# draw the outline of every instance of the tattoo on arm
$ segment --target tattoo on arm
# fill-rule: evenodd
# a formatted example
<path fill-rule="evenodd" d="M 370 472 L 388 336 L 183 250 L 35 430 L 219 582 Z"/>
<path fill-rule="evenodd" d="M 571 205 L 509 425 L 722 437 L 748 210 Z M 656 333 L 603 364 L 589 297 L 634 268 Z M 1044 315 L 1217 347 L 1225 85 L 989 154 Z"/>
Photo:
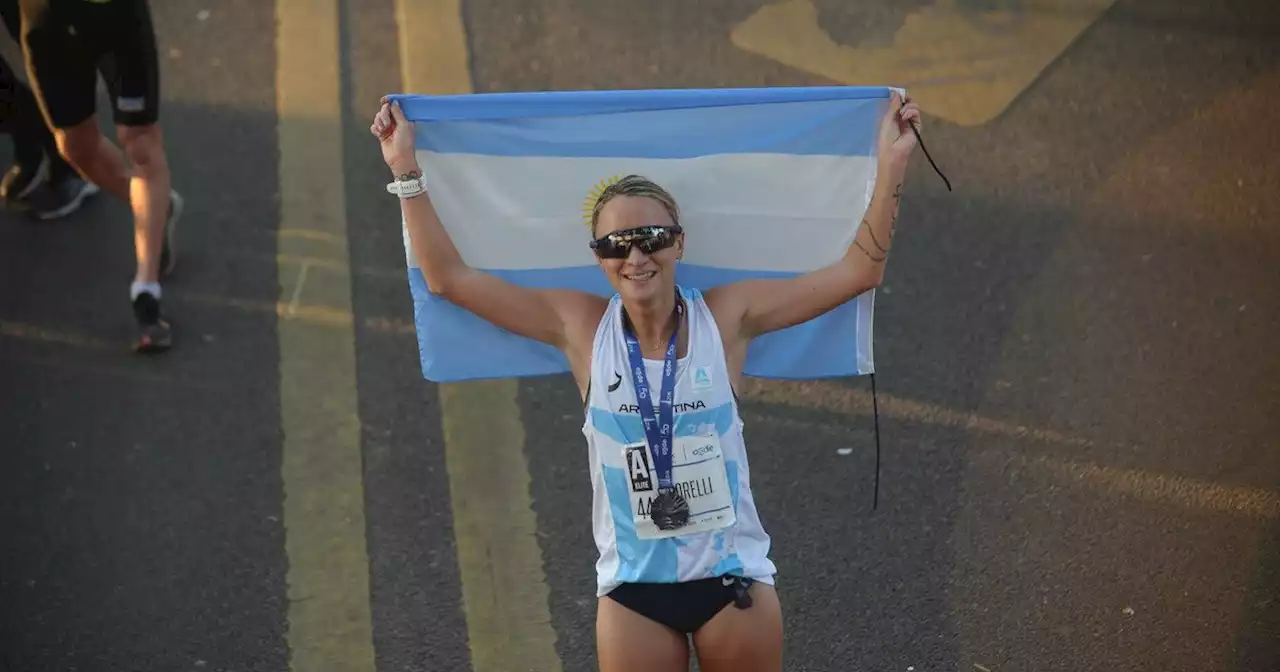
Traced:
<path fill-rule="evenodd" d="M 883 246 L 876 236 L 873 228 L 864 216 L 860 224 L 859 229 L 865 228 L 875 246 L 882 254 L 878 257 L 865 248 L 858 238 L 858 233 L 855 234 L 854 244 L 873 262 L 878 263 L 885 261 L 890 250 Z M 889 236 L 890 248 L 896 231 L 896 223 L 898 218 L 902 184 L 898 183 L 895 187 L 892 197 L 894 202 L 891 212 L 891 219 Z M 874 202 L 874 197 L 868 205 L 868 210 Z"/>
<path fill-rule="evenodd" d="M 873 243 L 881 252 L 887 254 L 888 250 L 881 245 L 875 235 L 872 227 L 864 218 L 862 222 L 871 237 Z M 892 240 L 892 235 L 889 239 Z"/>
<path fill-rule="evenodd" d="M 895 203 L 892 212 L 889 239 L 891 243 L 896 232 L 896 224 L 899 214 L 901 191 L 902 184 L 900 182 L 895 188 L 893 196 Z"/>
<path fill-rule="evenodd" d="M 885 261 L 887 258 L 887 253 L 878 257 L 872 255 L 855 237 L 854 243 L 872 262 L 879 263 Z"/>

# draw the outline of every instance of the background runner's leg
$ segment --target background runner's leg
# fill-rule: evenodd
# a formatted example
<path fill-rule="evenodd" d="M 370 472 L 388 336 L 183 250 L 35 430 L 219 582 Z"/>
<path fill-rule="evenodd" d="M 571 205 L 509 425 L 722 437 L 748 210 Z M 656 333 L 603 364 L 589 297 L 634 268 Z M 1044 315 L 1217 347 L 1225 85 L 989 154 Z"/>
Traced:
<path fill-rule="evenodd" d="M 137 266 L 135 281 L 141 283 L 156 283 L 161 275 L 172 270 L 172 253 L 162 265 L 168 221 L 181 208 L 171 192 L 171 177 L 158 119 L 159 107 L 159 72 L 154 31 L 147 2 L 137 1 L 122 9 L 113 22 L 108 50 L 109 56 L 103 71 L 109 78 L 118 138 L 133 167 L 130 184 L 130 200 L 134 213 Z"/>

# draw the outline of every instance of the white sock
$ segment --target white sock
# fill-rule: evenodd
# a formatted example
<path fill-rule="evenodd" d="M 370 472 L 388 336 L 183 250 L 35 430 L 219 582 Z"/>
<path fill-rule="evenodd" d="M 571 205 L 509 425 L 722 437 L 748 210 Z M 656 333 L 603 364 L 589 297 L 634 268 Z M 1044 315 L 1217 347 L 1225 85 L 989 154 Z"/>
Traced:
<path fill-rule="evenodd" d="M 143 282 L 135 281 L 131 284 L 130 291 L 131 301 L 136 300 L 139 295 L 143 293 L 151 294 L 158 301 L 161 297 L 161 285 L 157 282 Z"/>

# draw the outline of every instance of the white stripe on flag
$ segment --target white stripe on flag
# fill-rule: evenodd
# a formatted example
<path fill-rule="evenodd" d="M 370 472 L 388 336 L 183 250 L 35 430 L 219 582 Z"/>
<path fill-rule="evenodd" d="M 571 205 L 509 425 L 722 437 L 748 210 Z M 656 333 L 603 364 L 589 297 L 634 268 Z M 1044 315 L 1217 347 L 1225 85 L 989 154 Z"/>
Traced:
<path fill-rule="evenodd" d="M 687 240 L 686 263 L 726 269 L 777 272 L 805 272 L 833 262 L 849 247 L 870 199 L 876 165 L 873 157 L 857 156 L 726 154 L 687 159 L 544 157 L 504 157 L 419 151 L 419 160 L 438 213 L 467 263 L 478 268 L 512 270 L 548 269 L 594 265 L 596 261 L 587 245 L 590 235 L 584 209 L 591 191 L 601 180 L 633 173 L 647 176 L 671 192 L 679 206 Z"/>

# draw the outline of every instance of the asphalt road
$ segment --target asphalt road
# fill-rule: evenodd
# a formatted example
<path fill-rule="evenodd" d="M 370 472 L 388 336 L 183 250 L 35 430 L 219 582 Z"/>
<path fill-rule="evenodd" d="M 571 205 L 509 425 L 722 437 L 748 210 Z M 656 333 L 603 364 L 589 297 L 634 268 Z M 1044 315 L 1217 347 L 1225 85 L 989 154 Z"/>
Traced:
<path fill-rule="evenodd" d="M 877 378 L 884 452 L 879 509 L 870 511 L 874 459 L 866 381 L 752 384 L 742 406 L 758 502 L 775 543 L 790 670 L 1121 670 L 1270 672 L 1280 668 L 1280 168 L 1274 108 L 1280 101 L 1280 18 L 1264 0 L 1193 4 L 1176 0 L 1119 0 L 996 119 L 976 127 L 929 119 L 928 147 L 956 188 L 949 193 L 919 155 L 908 179 L 894 258 L 877 304 Z M 280 289 L 274 16 L 272 2 L 153 2 L 164 68 L 164 122 L 176 186 L 187 197 L 178 272 L 165 291 L 180 345 L 162 358 L 140 360 L 129 353 L 131 245 L 127 209 L 102 195 L 69 219 L 44 224 L 0 212 L 0 670 L 288 670 L 289 661 L 277 301 Z M 437 389 L 420 378 L 396 203 L 381 189 L 387 173 L 366 128 L 379 96 L 400 89 L 393 0 L 345 0 L 342 23 L 345 186 L 374 650 L 379 671 L 470 669 Z M 764 3 L 748 0 L 642 4 L 617 0 L 463 2 L 475 91 L 822 84 L 829 81 L 734 47 L 728 32 Z M 557 651 L 566 670 L 593 669 L 594 581 L 580 403 L 567 378 L 521 380 L 519 400 Z M 877 2 L 858 10 L 818 1 L 819 22 L 844 43 L 882 41 L 918 3 Z"/>

